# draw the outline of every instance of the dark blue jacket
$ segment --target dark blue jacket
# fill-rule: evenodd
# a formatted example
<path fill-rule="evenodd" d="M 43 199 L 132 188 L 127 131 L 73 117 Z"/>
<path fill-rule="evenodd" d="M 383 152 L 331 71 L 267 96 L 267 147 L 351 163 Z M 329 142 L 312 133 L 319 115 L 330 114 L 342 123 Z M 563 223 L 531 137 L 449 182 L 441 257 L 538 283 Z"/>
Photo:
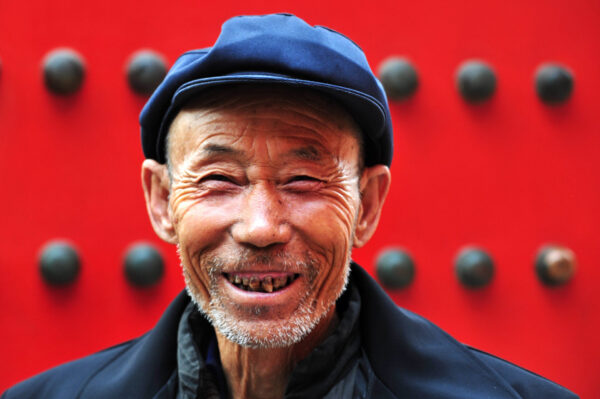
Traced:
<path fill-rule="evenodd" d="M 369 397 L 378 399 L 397 398 L 439 399 L 444 398 L 464 399 L 468 398 L 489 399 L 543 398 L 548 399 L 577 398 L 574 394 L 548 380 L 502 360 L 459 343 L 430 322 L 417 315 L 397 307 L 372 278 L 361 268 L 353 265 L 351 277 L 359 289 L 362 305 L 360 315 L 361 343 L 375 375 Z M 189 301 L 187 294 L 181 293 L 168 308 L 153 330 L 141 337 L 78 360 L 57 367 L 18 384 L 4 393 L 1 399 L 17 399 L 40 398 L 47 399 L 94 398 L 111 399 L 139 398 L 174 399 L 177 390 L 176 353 L 178 324 L 182 313 Z"/>

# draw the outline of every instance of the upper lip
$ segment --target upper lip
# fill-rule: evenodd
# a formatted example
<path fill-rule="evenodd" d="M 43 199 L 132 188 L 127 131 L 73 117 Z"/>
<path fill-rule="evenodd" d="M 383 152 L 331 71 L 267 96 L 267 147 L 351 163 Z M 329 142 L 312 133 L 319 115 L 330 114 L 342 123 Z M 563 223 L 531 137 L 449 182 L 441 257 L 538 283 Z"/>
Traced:
<path fill-rule="evenodd" d="M 283 275 L 290 276 L 298 276 L 301 274 L 288 271 L 235 271 L 233 272 L 223 272 L 224 275 L 231 275 L 236 276 L 234 275 L 246 276 L 250 277 L 254 275 L 256 276 L 260 276 L 264 277 L 269 276 L 279 276 Z"/>
<path fill-rule="evenodd" d="M 283 266 L 281 267 L 273 267 L 273 265 L 267 265 L 261 266 L 257 265 L 253 265 L 247 268 L 242 268 L 230 270 L 222 270 L 222 273 L 233 274 L 247 274 L 256 273 L 258 274 L 273 273 L 302 274 L 300 270 L 291 269 Z"/>

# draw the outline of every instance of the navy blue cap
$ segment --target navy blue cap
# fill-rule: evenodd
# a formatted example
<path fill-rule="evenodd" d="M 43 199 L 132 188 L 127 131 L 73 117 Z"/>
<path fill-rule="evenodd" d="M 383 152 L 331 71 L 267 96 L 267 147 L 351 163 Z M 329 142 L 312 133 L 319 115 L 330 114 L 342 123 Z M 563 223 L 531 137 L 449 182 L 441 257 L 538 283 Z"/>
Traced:
<path fill-rule="evenodd" d="M 363 52 L 355 43 L 343 35 L 326 27 L 312 26 L 291 14 L 275 14 L 262 16 L 239 16 L 230 19 L 223 24 L 221 32 L 213 47 L 187 52 L 180 56 L 146 104 L 140 115 L 141 134 L 144 156 L 165 163 L 165 139 L 172 121 L 186 101 L 199 95 L 202 90 L 215 86 L 264 83 L 307 88 L 322 92 L 340 103 L 353 117 L 361 129 L 364 137 L 365 161 L 366 166 L 378 164 L 390 165 L 393 153 L 393 134 L 390 114 L 384 89 L 371 70 Z"/>

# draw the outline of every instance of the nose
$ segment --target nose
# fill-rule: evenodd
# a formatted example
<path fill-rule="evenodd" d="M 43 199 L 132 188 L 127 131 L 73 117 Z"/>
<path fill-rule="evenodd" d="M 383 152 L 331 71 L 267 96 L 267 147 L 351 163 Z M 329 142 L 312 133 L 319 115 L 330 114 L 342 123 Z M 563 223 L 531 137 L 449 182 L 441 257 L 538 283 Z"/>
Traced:
<path fill-rule="evenodd" d="M 276 188 L 271 186 L 268 182 L 262 183 L 254 185 L 243 199 L 238 221 L 232 226 L 232 236 L 238 243 L 260 248 L 264 248 L 278 244 L 283 244 L 289 241 L 291 237 L 291 228 L 286 218 L 285 205 L 277 192 Z"/>

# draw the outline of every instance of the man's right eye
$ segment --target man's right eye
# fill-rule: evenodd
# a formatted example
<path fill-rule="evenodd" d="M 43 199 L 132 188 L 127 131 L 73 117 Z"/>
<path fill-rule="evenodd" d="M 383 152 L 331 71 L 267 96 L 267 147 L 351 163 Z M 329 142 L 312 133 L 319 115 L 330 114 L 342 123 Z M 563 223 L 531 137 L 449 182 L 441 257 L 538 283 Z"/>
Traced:
<path fill-rule="evenodd" d="M 231 179 L 226 176 L 218 174 L 213 174 L 206 176 L 201 179 L 200 182 L 207 181 L 218 181 L 233 182 Z"/>
<path fill-rule="evenodd" d="M 237 185 L 237 182 L 232 178 L 225 175 L 219 174 L 210 174 L 201 178 L 198 182 L 198 184 L 203 185 L 209 188 L 222 189 L 230 188 L 233 185 Z"/>

